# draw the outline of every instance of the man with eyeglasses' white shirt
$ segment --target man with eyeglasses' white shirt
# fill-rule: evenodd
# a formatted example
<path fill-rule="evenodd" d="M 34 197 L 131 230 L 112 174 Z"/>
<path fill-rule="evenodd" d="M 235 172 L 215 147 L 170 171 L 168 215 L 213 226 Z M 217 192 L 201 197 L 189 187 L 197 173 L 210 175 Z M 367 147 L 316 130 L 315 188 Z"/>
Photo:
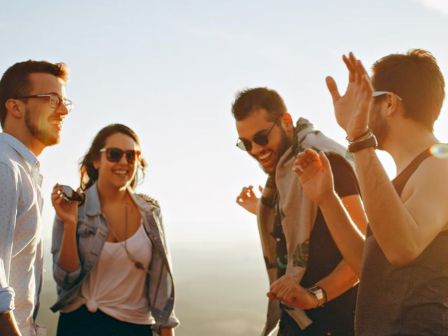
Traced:
<path fill-rule="evenodd" d="M 15 64 L 5 71 L 0 81 L 0 120 L 3 131 L 0 135 L 0 335 L 15 335 L 30 336 L 41 335 L 43 328 L 39 328 L 35 322 L 39 306 L 39 295 L 42 284 L 42 274 L 43 260 L 41 230 L 41 216 L 43 202 L 41 192 L 42 177 L 39 171 L 39 162 L 37 158 L 46 147 L 58 143 L 64 119 L 72 107 L 72 102 L 65 97 L 65 86 L 68 76 L 68 68 L 62 63 L 53 63 L 29 60 Z"/>

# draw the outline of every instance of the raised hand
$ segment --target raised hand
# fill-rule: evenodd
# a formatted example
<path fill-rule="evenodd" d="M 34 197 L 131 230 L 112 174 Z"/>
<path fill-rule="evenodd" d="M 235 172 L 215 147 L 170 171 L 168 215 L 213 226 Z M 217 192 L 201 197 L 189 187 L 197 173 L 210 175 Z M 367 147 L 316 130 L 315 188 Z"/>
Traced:
<path fill-rule="evenodd" d="M 69 201 L 64 199 L 61 186 L 57 183 L 53 188 L 52 192 L 51 197 L 52 204 L 55 210 L 57 215 L 65 225 L 76 225 L 77 221 L 78 211 L 78 202 L 74 201 Z"/>
<path fill-rule="evenodd" d="M 372 97 L 373 89 L 368 75 L 360 60 L 356 59 L 352 52 L 349 56 L 343 55 L 343 60 L 349 72 L 349 82 L 345 94 L 341 96 L 338 90 L 335 80 L 331 77 L 326 78 L 327 86 L 332 97 L 336 118 L 338 123 L 346 132 L 349 139 L 355 139 L 361 136 L 367 132 L 368 126 L 370 107 L 373 99 Z"/>
<path fill-rule="evenodd" d="M 327 196 L 331 195 L 334 191 L 334 186 L 330 163 L 323 152 L 318 153 L 311 149 L 306 149 L 306 150 L 298 154 L 294 162 L 293 169 L 299 177 L 299 180 L 306 195 L 314 202 L 318 204 Z"/>
<path fill-rule="evenodd" d="M 310 309 L 314 308 L 318 306 L 318 301 L 316 297 L 307 290 L 300 285 L 291 275 L 285 275 L 272 283 L 270 290 L 266 295 L 271 299 L 276 299 L 289 306 L 298 308 L 303 309 Z"/>
<path fill-rule="evenodd" d="M 237 204 L 238 204 L 245 209 L 251 213 L 256 214 L 257 205 L 259 200 L 259 198 L 258 198 L 253 190 L 253 186 L 249 185 L 251 186 L 243 187 L 242 190 L 236 199 Z M 263 188 L 259 185 L 259 191 L 262 192 Z"/>

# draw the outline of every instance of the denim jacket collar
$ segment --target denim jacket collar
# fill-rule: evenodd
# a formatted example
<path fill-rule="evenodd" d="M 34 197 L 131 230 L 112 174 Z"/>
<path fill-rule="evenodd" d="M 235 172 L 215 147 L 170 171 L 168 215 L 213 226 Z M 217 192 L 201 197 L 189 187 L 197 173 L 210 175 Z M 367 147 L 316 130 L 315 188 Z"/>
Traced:
<path fill-rule="evenodd" d="M 102 214 L 101 205 L 99 197 L 98 188 L 96 181 L 92 186 L 85 191 L 86 195 L 86 216 L 98 216 Z M 150 206 L 144 200 L 136 196 L 129 186 L 127 190 L 130 196 L 140 210 L 146 213 L 150 212 Z"/>

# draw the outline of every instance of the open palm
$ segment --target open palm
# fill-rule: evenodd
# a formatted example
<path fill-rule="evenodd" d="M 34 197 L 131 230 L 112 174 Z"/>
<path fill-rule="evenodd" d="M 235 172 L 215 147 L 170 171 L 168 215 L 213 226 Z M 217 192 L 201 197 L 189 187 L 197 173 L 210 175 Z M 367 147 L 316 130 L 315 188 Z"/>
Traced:
<path fill-rule="evenodd" d="M 343 60 L 346 65 L 349 72 L 349 82 L 345 93 L 342 97 L 338 90 L 335 80 L 331 77 L 326 77 L 326 83 L 332 97 L 336 118 L 338 123 L 346 132 L 349 139 L 355 139 L 364 134 L 368 129 L 369 112 L 372 101 L 372 97 L 373 89 L 367 73 L 361 62 L 355 58 L 352 52 L 348 57 L 344 55 Z"/>

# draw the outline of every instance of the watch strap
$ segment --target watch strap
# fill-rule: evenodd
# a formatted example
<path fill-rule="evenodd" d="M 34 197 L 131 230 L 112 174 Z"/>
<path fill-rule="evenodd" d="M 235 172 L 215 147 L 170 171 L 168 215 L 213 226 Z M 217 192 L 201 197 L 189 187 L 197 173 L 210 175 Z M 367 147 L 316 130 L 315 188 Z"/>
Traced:
<path fill-rule="evenodd" d="M 371 147 L 376 148 L 378 145 L 377 140 L 374 134 L 370 132 L 370 135 L 364 139 L 358 141 L 350 142 L 348 149 L 349 152 L 354 153 L 366 148 L 370 148 Z"/>

